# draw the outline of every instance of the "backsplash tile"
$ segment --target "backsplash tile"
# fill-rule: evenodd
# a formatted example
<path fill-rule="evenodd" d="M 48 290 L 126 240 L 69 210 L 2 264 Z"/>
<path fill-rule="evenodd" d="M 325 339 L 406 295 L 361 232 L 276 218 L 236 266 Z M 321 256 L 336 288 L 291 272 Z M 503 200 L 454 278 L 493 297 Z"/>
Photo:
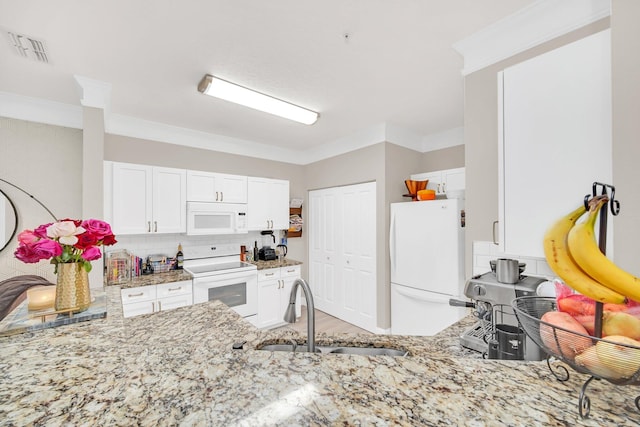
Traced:
<path fill-rule="evenodd" d="M 544 277 L 550 279 L 555 277 L 555 275 L 548 265 L 544 258 L 523 256 L 514 254 L 506 254 L 499 251 L 499 247 L 492 242 L 486 241 L 474 241 L 472 246 L 473 272 L 473 276 L 490 271 L 490 265 L 488 261 L 499 258 L 507 258 L 516 259 L 522 262 L 526 263 L 525 274 L 535 276 Z"/>

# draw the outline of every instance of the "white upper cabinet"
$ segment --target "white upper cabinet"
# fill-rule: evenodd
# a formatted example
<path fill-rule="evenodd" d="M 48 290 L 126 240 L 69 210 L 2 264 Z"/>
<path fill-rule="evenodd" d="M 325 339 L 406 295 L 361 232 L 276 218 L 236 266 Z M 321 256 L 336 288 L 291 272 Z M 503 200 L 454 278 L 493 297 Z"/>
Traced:
<path fill-rule="evenodd" d="M 248 177 L 248 230 L 285 230 L 289 228 L 289 181 L 264 178 Z"/>
<path fill-rule="evenodd" d="M 427 189 L 435 190 L 437 195 L 442 195 L 446 194 L 446 191 L 461 190 L 465 190 L 465 167 L 460 168 L 456 168 L 436 171 L 411 175 L 411 180 L 428 180 Z"/>
<path fill-rule="evenodd" d="M 241 203 L 247 203 L 247 177 L 245 176 L 244 176 L 187 170 L 187 200 L 197 202 Z"/>
<path fill-rule="evenodd" d="M 179 233 L 186 233 L 186 171 L 182 169 L 167 168 L 133 164 L 112 162 L 105 162 L 105 217 L 110 221 L 115 234 Z"/>
<path fill-rule="evenodd" d="M 611 62 L 610 30 L 605 30 L 543 54 L 505 69 L 499 77 L 499 154 L 499 250 L 510 255 L 544 257 L 543 243 L 544 233 L 557 219 L 578 207 L 587 193 L 591 194 L 593 181 L 613 184 L 612 155 Z M 607 232 L 613 231 L 611 222 Z M 607 242 L 614 236 L 608 235 Z"/>

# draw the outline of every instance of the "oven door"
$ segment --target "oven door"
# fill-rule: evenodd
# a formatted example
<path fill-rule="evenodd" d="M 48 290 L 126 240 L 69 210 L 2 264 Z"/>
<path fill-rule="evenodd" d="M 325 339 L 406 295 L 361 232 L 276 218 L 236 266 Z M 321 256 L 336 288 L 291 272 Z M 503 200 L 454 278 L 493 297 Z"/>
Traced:
<path fill-rule="evenodd" d="M 216 275 L 196 277 L 193 280 L 194 303 L 201 303 L 209 301 L 218 300 L 222 302 L 244 317 L 252 316 L 257 314 L 257 297 L 258 293 L 257 284 L 257 271 L 253 270 L 251 271 L 225 273 Z"/>

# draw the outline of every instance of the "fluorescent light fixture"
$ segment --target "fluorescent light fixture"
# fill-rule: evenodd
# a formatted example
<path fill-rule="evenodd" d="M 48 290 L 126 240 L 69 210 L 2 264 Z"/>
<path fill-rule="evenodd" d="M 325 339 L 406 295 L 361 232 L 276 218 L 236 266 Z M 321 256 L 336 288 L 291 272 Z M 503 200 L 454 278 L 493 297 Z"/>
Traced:
<path fill-rule="evenodd" d="M 203 77 L 198 86 L 198 89 L 201 93 L 222 99 L 285 118 L 309 125 L 315 123 L 319 116 L 318 113 L 281 100 L 235 84 L 208 74 Z"/>

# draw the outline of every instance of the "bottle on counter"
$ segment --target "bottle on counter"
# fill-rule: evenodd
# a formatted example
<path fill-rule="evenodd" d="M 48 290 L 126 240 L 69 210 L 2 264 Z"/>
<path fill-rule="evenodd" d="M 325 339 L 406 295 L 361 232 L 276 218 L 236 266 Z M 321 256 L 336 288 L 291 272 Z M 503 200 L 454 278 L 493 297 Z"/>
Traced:
<path fill-rule="evenodd" d="M 246 260 L 246 246 L 242 245 L 241 244 L 240 253 L 240 261 L 245 262 Z"/>
<path fill-rule="evenodd" d="M 254 262 L 259 260 L 259 252 L 257 244 L 257 241 L 255 241 L 254 244 L 253 254 L 253 258 Z"/>
<path fill-rule="evenodd" d="M 180 243 L 178 246 L 178 251 L 176 255 L 176 269 L 181 270 L 183 269 L 184 261 L 184 255 L 182 251 L 182 247 Z"/>

